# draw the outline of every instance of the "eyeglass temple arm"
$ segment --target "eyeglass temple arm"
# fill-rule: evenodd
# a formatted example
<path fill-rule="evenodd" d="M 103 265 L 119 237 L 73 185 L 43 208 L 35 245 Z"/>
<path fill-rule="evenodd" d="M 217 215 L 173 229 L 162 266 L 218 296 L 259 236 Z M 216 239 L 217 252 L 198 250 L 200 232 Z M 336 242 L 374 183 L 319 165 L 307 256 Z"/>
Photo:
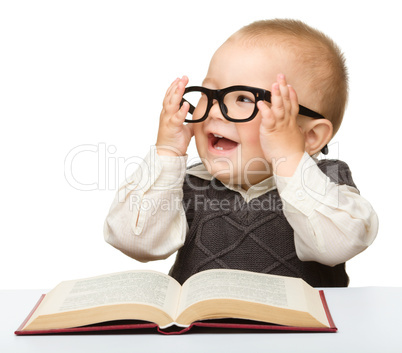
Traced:
<path fill-rule="evenodd" d="M 303 106 L 304 105 L 299 105 L 299 114 L 318 119 L 325 119 L 325 117 L 318 113 L 308 108 Z M 266 90 L 264 100 L 265 100 L 270 103 L 271 103 L 271 92 Z"/>

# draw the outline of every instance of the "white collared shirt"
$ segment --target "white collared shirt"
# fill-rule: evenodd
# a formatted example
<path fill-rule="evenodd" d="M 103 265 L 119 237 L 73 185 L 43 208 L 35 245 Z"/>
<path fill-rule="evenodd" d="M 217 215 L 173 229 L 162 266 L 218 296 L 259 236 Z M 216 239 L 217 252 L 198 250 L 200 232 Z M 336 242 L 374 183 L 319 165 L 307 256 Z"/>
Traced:
<path fill-rule="evenodd" d="M 370 203 L 361 196 L 356 188 L 345 185 L 336 185 L 318 167 L 315 159 L 305 153 L 292 177 L 272 176 L 245 190 L 235 185 L 224 185 L 239 193 L 247 202 L 271 190 L 277 188 L 282 201 L 284 214 L 294 230 L 296 252 L 301 261 L 316 261 L 326 265 L 333 266 L 348 260 L 368 247 L 375 239 L 378 229 L 378 218 Z M 104 224 L 104 236 L 106 241 L 129 256 L 143 262 L 167 258 L 183 245 L 188 229 L 186 217 L 182 203 L 183 193 L 182 187 L 186 173 L 208 180 L 213 178 L 202 164 L 186 170 L 187 156 L 177 157 L 159 156 L 153 146 L 143 162 L 130 178 L 122 184 L 117 193 Z"/>

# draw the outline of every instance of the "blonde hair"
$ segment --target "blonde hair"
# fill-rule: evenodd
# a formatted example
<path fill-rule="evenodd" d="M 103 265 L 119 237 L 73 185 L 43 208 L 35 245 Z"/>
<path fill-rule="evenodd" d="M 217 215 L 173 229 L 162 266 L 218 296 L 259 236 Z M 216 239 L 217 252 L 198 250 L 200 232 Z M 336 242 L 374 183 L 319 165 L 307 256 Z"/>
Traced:
<path fill-rule="evenodd" d="M 332 122 L 333 128 L 333 136 L 338 130 L 342 121 L 348 98 L 348 73 L 346 68 L 344 55 L 334 41 L 318 30 L 307 25 L 301 21 L 288 19 L 274 19 L 254 22 L 242 28 L 232 36 L 228 40 L 236 40 L 240 39 L 254 45 L 278 45 L 295 53 L 296 62 L 301 65 L 299 73 L 303 75 L 306 83 L 312 90 L 316 96 L 318 101 L 318 112 Z M 267 37 L 274 40 L 267 42 Z"/>

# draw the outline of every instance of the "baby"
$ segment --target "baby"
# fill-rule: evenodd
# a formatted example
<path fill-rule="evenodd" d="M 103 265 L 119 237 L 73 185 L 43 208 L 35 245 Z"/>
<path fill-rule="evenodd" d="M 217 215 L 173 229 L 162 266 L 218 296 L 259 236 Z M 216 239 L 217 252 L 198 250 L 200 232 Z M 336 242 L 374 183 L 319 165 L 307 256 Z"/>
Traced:
<path fill-rule="evenodd" d="M 188 79 L 185 75 L 171 84 L 164 99 L 156 145 L 146 157 L 143 164 L 119 190 L 105 222 L 104 233 L 106 241 L 126 254 L 140 261 L 163 259 L 179 250 L 170 274 L 181 283 L 196 272 L 212 268 L 231 268 L 303 278 L 313 286 L 347 286 L 349 281 L 345 268 L 345 262 L 368 247 L 377 235 L 378 219 L 371 205 L 358 193 L 347 164 L 337 160 L 315 159 L 320 152 L 327 153 L 327 145 L 340 127 L 348 95 L 346 67 L 340 50 L 327 36 L 299 21 L 289 20 L 268 20 L 252 23 L 234 34 L 214 53 L 202 87 L 187 87 Z M 193 135 L 202 163 L 186 169 L 187 149 Z"/>

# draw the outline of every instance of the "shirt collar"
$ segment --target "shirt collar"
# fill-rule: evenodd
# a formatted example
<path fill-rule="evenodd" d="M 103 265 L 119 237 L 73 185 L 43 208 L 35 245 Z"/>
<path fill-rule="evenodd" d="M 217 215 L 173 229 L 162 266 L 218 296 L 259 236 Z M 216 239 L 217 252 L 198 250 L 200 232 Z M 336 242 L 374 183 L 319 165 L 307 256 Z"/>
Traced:
<path fill-rule="evenodd" d="M 272 190 L 276 189 L 276 185 L 274 175 L 263 180 L 257 184 L 253 185 L 247 190 L 243 189 L 241 186 L 228 184 L 223 183 L 223 185 L 229 189 L 237 192 L 241 194 L 245 201 L 248 202 L 253 199 L 258 197 Z M 210 174 L 202 163 L 201 163 L 187 169 L 187 174 L 192 175 L 205 180 L 212 180 L 214 177 Z"/>

